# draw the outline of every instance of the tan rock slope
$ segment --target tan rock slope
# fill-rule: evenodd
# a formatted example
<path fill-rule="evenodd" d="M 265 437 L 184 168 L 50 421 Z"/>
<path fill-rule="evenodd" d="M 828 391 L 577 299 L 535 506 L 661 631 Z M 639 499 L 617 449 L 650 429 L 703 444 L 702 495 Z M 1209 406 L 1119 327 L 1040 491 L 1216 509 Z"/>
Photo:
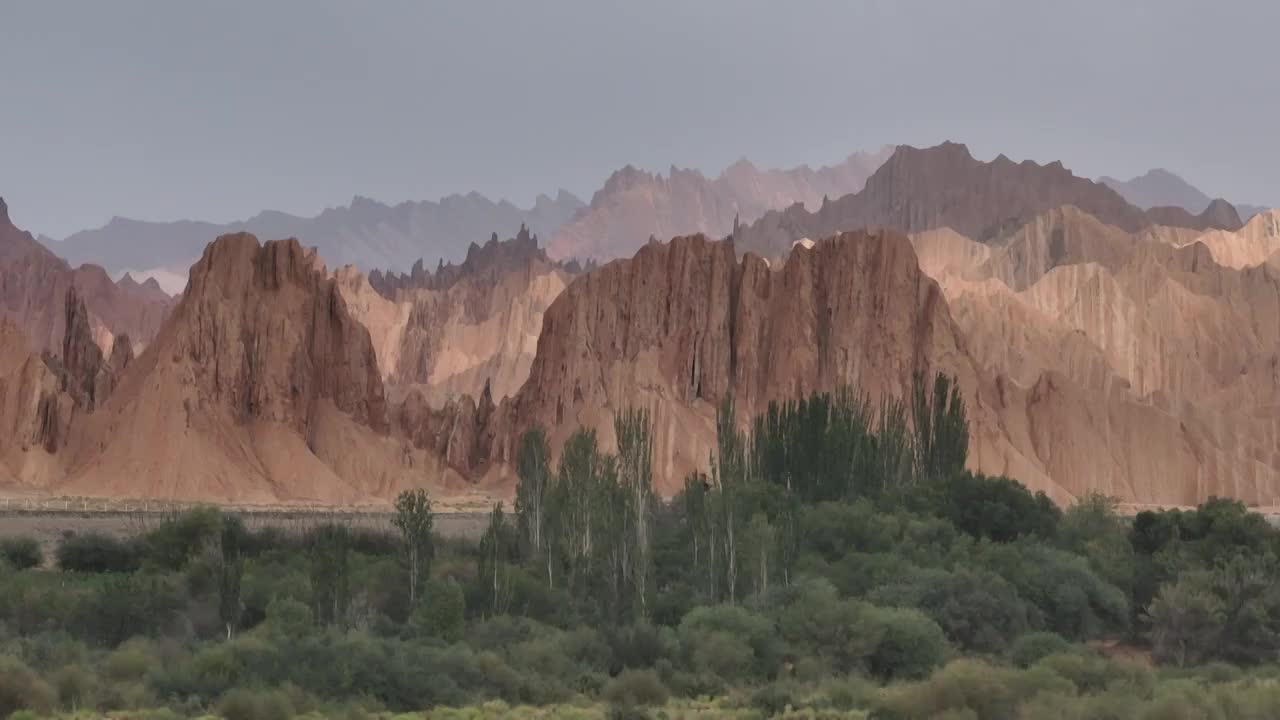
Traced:
<path fill-rule="evenodd" d="M 1267 210 L 1257 214 L 1236 232 L 1225 230 L 1212 230 L 1189 241 L 1185 241 L 1176 244 L 1182 245 L 1198 242 L 1204 244 L 1217 263 L 1224 266 L 1241 269 L 1266 263 L 1280 253 L 1280 210 Z"/>
<path fill-rule="evenodd" d="M 500 242 L 495 235 L 484 247 L 473 244 L 461 265 L 441 265 L 434 274 L 424 271 L 419 263 L 409 275 L 384 274 L 375 270 L 367 278 L 351 266 L 337 271 L 338 285 L 353 315 L 369 329 L 384 382 L 393 397 L 400 398 L 412 391 L 421 393 L 429 405 L 439 407 L 466 394 L 477 399 L 487 386 L 495 400 L 514 394 L 527 378 L 545 311 L 578 269 L 552 262 L 538 246 L 537 238 L 523 226 L 515 238 Z"/>
<path fill-rule="evenodd" d="M 1273 506 L 1280 497 L 1280 301 L 1280 274 L 1260 267 L 1242 271 L 1218 265 L 1202 242 L 1178 248 L 1156 238 L 1131 235 L 1076 210 L 1066 208 L 1040 216 L 984 261 L 925 265 L 939 280 L 974 358 L 987 375 L 1003 376 L 1031 393 L 1023 415 L 1028 437 L 1045 470 L 1069 490 L 1099 489 L 1136 502 L 1191 503 L 1217 493 Z M 1045 233 L 1062 238 L 1056 262 L 1018 249 Z M 913 238 L 926 250 L 938 244 L 934 233 Z M 1040 258 L 1024 264 L 996 261 L 1016 255 Z"/>
<path fill-rule="evenodd" d="M 94 265 L 83 265 L 74 269 L 35 240 L 30 234 L 15 227 L 9 219 L 7 205 L 0 198 L 0 314 L 9 318 L 24 331 L 31 346 L 38 351 L 60 349 L 65 332 L 63 302 L 69 287 L 74 286 L 86 303 L 95 340 L 104 352 L 109 353 L 116 335 L 127 333 L 139 350 L 154 337 L 174 301 L 153 282 L 138 284 L 128 277 L 114 284 L 102 268 Z"/>
<path fill-rule="evenodd" d="M 614 173 L 573 221 L 559 228 L 552 236 L 547 250 L 553 258 L 611 259 L 629 257 L 651 237 L 662 239 L 698 232 L 721 238 L 733 230 L 735 222 L 751 222 L 768 211 L 796 204 L 817 208 L 826 197 L 836 198 L 862 189 L 868 177 L 894 152 L 891 145 L 872 153 L 854 153 L 840 164 L 814 170 L 805 165 L 788 170 L 760 170 L 744 158 L 711 180 L 698 171 L 672 167 L 666 177 L 628 166 Z"/>

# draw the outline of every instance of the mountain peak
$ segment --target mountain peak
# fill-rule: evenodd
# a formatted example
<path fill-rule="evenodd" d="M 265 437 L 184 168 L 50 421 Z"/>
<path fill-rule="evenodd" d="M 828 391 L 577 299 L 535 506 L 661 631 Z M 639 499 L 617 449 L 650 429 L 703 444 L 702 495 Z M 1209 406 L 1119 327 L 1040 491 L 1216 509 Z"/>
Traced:
<path fill-rule="evenodd" d="M 8 208 L 2 196 L 0 196 L 0 223 L 6 224 L 10 224 L 10 221 L 8 213 Z"/>

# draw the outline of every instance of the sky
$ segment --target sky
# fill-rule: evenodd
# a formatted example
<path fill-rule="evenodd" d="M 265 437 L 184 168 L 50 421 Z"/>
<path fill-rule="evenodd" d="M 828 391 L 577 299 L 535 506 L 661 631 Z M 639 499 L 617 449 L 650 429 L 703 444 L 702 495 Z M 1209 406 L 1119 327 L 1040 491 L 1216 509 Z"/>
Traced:
<path fill-rule="evenodd" d="M 387 202 L 430 199 L 473 190 L 528 206 L 537 194 L 566 188 L 586 200 L 612 171 L 629 163 L 645 168 L 696 167 L 713 174 L 744 155 L 762 167 L 828 164 L 890 142 L 926 146 L 948 139 L 966 143 L 978 158 L 1060 160 L 1079 175 L 1127 178 L 1157 166 L 1171 169 L 1204 191 L 1243 203 L 1280 205 L 1280 65 L 1274 47 L 1280 27 L 1280 3 L 1270 0 L 879 1 L 755 0 L 431 2 L 234 1 L 213 3 L 13 1 L 0 4 L 0 189 L 18 226 L 59 238 L 119 216 L 156 220 L 187 218 L 226 222 L 269 208 L 308 216 L 362 194 Z"/>

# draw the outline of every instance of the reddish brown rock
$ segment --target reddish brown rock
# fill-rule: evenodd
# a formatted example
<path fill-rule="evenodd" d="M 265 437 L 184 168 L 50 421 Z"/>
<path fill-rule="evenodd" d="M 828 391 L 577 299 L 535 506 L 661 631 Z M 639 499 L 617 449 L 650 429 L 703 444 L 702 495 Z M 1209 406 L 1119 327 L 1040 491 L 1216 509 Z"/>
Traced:
<path fill-rule="evenodd" d="M 73 493 L 245 501 L 303 500 L 336 503 L 391 497 L 400 489 L 440 478 L 431 459 L 409 450 L 390 435 L 387 403 L 368 331 L 350 315 L 337 285 L 314 256 L 294 239 L 261 244 L 249 234 L 223 236 L 209 246 L 192 270 L 189 287 L 155 341 L 135 361 L 127 362 L 117 387 L 105 404 L 73 426 L 67 453 L 68 475 L 56 490 Z M 124 363 L 122 350 L 113 362 Z"/>
<path fill-rule="evenodd" d="M 84 265 L 74 269 L 38 242 L 28 233 L 15 228 L 8 217 L 7 207 L 0 198 L 0 313 L 12 319 L 26 333 L 31 345 L 39 351 L 59 352 L 65 333 L 64 299 L 69 288 L 74 286 L 86 305 L 94 339 L 104 351 L 110 349 L 115 334 L 127 334 L 142 346 L 154 338 L 173 303 L 173 299 L 159 291 L 157 286 L 122 280 L 121 284 L 113 283 L 102 268 L 94 265 Z"/>

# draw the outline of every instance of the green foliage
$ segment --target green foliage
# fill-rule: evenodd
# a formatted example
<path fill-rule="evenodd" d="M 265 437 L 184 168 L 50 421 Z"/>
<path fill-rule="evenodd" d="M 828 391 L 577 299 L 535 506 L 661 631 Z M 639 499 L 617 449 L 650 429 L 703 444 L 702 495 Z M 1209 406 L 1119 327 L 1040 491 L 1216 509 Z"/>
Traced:
<path fill-rule="evenodd" d="M 621 672 L 606 685 L 602 693 L 602 698 L 609 703 L 626 706 L 659 706 L 665 704 L 669 696 L 669 692 L 656 673 L 651 670 L 637 670 L 629 669 Z"/>
<path fill-rule="evenodd" d="M 514 598 L 515 584 L 513 576 L 518 558 L 518 531 L 507 523 L 501 503 L 497 503 L 490 514 L 489 523 L 479 543 L 479 558 L 476 581 L 478 602 L 483 612 L 491 616 L 505 614 L 510 610 Z"/>
<path fill-rule="evenodd" d="M 0 597 L 0 703 L 18 713 L 157 718 L 390 717 L 427 710 L 427 717 L 555 717 L 1056 718 L 1271 717 L 1280 699 L 1274 664 L 1280 655 L 1280 532 L 1238 503 L 1214 499 L 1193 511 L 1144 513 L 1128 522 L 1107 497 L 1090 496 L 1063 512 L 1010 480 L 970 474 L 962 468 L 968 443 L 964 404 L 949 378 L 918 380 L 905 402 L 887 397 L 877 408 L 849 389 L 775 404 L 761 416 L 740 424 L 732 397 L 721 398 L 709 474 L 690 473 L 681 495 L 668 504 L 653 496 L 653 429 L 645 411 L 624 410 L 614 420 L 617 453 L 607 452 L 589 430 L 571 435 L 552 474 L 546 436 L 535 429 L 520 439 L 515 517 L 496 504 L 478 541 L 435 538 L 429 498 L 421 491 L 401 495 L 393 532 L 336 525 L 249 530 L 235 517 L 204 510 L 177 516 L 130 542 L 90 535 L 69 538 L 58 550 L 60 571 L 3 572 Z M 1103 654 L 1141 653 L 1148 642 L 1160 670 Z"/>
<path fill-rule="evenodd" d="M 409 570 L 409 606 L 415 605 L 418 592 L 429 575 L 434 552 L 432 537 L 433 523 L 433 513 L 431 501 L 425 490 L 420 489 L 401 491 L 395 502 L 396 514 L 392 522 L 401 535 L 406 560 Z"/>
<path fill-rule="evenodd" d="M 1027 536 L 1050 538 L 1054 536 L 1062 513 L 1042 491 L 1034 495 L 1024 486 L 1016 481 L 1003 477 L 992 478 L 979 474 L 961 472 L 952 476 L 941 491 L 940 506 L 941 514 L 953 523 L 958 529 L 975 537 L 1001 542 L 1008 542 Z"/>
<path fill-rule="evenodd" d="M 9 717 L 21 710 L 27 710 L 42 714 L 48 712 L 53 706 L 56 700 L 55 693 L 46 682 L 17 658 L 0 655 L 0 717 Z"/>
<path fill-rule="evenodd" d="M 731 684 L 764 678 L 776 664 L 782 653 L 782 648 L 772 622 L 767 618 L 741 607 L 725 605 L 696 608 L 685 616 L 677 631 L 681 648 L 691 667 L 707 672 L 720 681 Z"/>
<path fill-rule="evenodd" d="M 0 539 L 0 560 L 15 570 L 22 570 L 39 567 L 43 564 L 43 553 L 37 540 L 29 537 L 6 537 Z"/>
<path fill-rule="evenodd" d="M 1040 631 L 1025 634 L 1017 638 L 1010 647 L 1008 653 L 1009 660 L 1018 667 L 1028 667 L 1049 655 L 1066 652 L 1072 647 L 1070 643 L 1059 635 L 1051 632 Z"/>
<path fill-rule="evenodd" d="M 945 374 L 939 373 L 935 376 L 931 391 L 926 388 L 925 378 L 919 374 L 914 376 L 911 403 L 917 473 L 924 482 L 933 485 L 946 482 L 963 472 L 967 458 L 969 435 L 965 404 L 956 382 Z"/>
<path fill-rule="evenodd" d="M 227 639 L 231 638 L 240 623 L 244 605 L 241 600 L 241 590 L 244 571 L 244 562 L 241 552 L 241 544 L 246 532 L 242 521 L 234 516 L 222 517 L 220 537 L 220 562 L 218 570 L 219 617 L 225 626 Z"/>
<path fill-rule="evenodd" d="M 416 632 L 424 637 L 436 638 L 448 642 L 455 642 L 461 638 L 464 629 L 465 601 L 461 586 L 453 579 L 430 580 L 425 586 L 418 607 L 413 611 L 412 624 Z"/>
<path fill-rule="evenodd" d="M 330 524 L 315 528 L 308 535 L 307 542 L 309 546 L 310 563 L 311 601 L 315 618 L 322 624 L 333 625 L 346 623 L 350 600 L 349 543 L 349 531 L 346 526 Z"/>
<path fill-rule="evenodd" d="M 1003 651 L 1014 638 L 1028 630 L 1034 611 L 1011 584 L 992 572 L 961 567 L 953 572 L 940 571 L 921 575 L 915 582 L 884 586 L 870 596 L 874 603 L 889 605 L 902 605 L 919 608 L 942 628 L 949 640 L 964 650 L 983 653 L 997 653 Z M 900 601 L 894 602 L 894 592 L 899 594 Z"/>
<path fill-rule="evenodd" d="M 1219 562 L 1210 570 L 1191 570 L 1181 573 L 1173 583 L 1162 586 L 1148 610 L 1154 651 L 1157 658 L 1180 665 L 1199 664 L 1212 659 L 1238 663 L 1251 664 L 1274 659 L 1280 655 L 1280 566 L 1272 556 L 1251 557 L 1236 555 Z"/>
<path fill-rule="evenodd" d="M 548 570 L 548 583 L 552 580 L 550 573 L 552 559 L 549 545 L 548 524 L 551 518 L 549 508 L 552 478 L 550 467 L 550 450 L 544 430 L 538 425 L 521 435 L 516 459 L 517 483 L 514 509 L 517 517 L 517 525 L 525 555 L 538 561 L 540 566 Z"/>
<path fill-rule="evenodd" d="M 101 533 L 84 533 L 70 536 L 62 540 L 56 552 L 57 565 L 62 571 L 92 573 L 128 573 L 138 569 L 141 563 L 140 553 L 135 545 Z"/>
<path fill-rule="evenodd" d="M 166 521 L 143 535 L 140 541 L 140 551 L 144 562 L 154 567 L 165 570 L 182 570 L 193 560 L 207 550 L 216 546 L 222 527 L 222 520 L 218 508 L 202 507 L 184 512 Z"/>
<path fill-rule="evenodd" d="M 225 693 L 218 704 L 218 714 L 227 720 L 288 720 L 295 715 L 293 705 L 285 694 L 277 690 L 252 690 L 244 688 L 235 688 Z"/>

